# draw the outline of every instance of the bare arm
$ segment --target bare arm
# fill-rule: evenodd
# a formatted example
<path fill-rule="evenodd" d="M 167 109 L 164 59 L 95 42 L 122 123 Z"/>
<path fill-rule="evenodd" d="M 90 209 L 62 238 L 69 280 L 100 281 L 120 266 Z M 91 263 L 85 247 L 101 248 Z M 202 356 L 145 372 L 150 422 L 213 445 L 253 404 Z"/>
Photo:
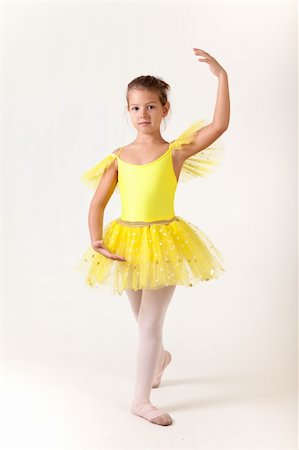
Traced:
<path fill-rule="evenodd" d="M 220 130 L 223 132 L 228 128 L 230 116 L 230 101 L 229 96 L 228 75 L 224 70 L 218 77 L 218 86 L 216 103 L 214 113 L 213 119 L 212 123 L 215 128 Z"/>
<path fill-rule="evenodd" d="M 97 207 L 95 205 L 91 204 L 90 206 L 88 218 L 88 225 L 89 227 L 91 244 L 96 241 L 98 240 L 102 240 L 103 228 L 104 212 L 104 208 L 100 207 L 101 206 Z"/>
<path fill-rule="evenodd" d="M 198 60 L 210 64 L 210 69 L 218 79 L 218 88 L 215 108 L 212 122 L 195 133 L 192 143 L 183 145 L 182 151 L 177 152 L 177 157 L 183 161 L 189 157 L 208 147 L 217 139 L 221 136 L 228 127 L 230 116 L 230 102 L 229 95 L 228 76 L 226 72 L 223 68 L 212 56 L 200 49 L 195 49 L 197 55 L 203 56 L 205 58 Z"/>
<path fill-rule="evenodd" d="M 118 181 L 118 173 L 116 163 L 114 162 L 106 169 L 91 201 L 89 210 L 88 221 L 90 233 L 91 245 L 95 251 L 109 258 L 118 260 L 125 261 L 125 258 L 119 255 L 111 253 L 106 247 L 103 242 L 103 221 L 105 208 L 115 188 Z"/>
<path fill-rule="evenodd" d="M 118 180 L 118 173 L 116 169 L 115 164 L 111 164 L 105 171 L 91 201 L 89 211 L 88 220 L 91 242 L 92 243 L 97 240 L 102 240 L 103 227 L 104 211 L 107 204 L 114 190 Z"/>

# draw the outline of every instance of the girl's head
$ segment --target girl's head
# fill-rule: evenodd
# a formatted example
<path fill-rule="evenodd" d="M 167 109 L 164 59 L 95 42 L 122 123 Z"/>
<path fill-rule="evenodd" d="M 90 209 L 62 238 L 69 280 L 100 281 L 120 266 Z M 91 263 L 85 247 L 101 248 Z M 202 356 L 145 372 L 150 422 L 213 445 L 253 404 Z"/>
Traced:
<path fill-rule="evenodd" d="M 148 75 L 146 76 L 140 76 L 134 79 L 128 84 L 126 96 L 127 102 L 127 108 L 130 115 L 133 126 L 139 131 L 144 133 L 151 132 L 156 129 L 160 129 L 161 120 L 166 117 L 170 108 L 170 104 L 168 100 L 167 92 L 170 88 L 169 84 L 168 84 L 161 79 Z M 149 122 L 146 126 L 142 122 Z"/>

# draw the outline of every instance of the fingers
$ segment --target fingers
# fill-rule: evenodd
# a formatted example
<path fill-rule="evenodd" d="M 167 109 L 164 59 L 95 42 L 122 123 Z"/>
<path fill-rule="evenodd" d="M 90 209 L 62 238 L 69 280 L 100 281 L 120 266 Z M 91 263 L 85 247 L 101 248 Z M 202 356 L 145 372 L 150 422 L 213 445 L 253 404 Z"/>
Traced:
<path fill-rule="evenodd" d="M 122 261 L 126 261 L 124 257 L 121 256 L 116 254 L 108 253 L 106 256 L 111 259 L 119 260 Z"/>
<path fill-rule="evenodd" d="M 94 248 L 95 251 L 100 254 L 108 258 L 118 260 L 125 261 L 127 260 L 123 257 L 119 255 L 111 253 L 107 250 L 102 248 L 98 249 Z"/>
<path fill-rule="evenodd" d="M 119 255 L 115 253 L 115 254 L 112 253 L 107 250 L 106 251 L 106 256 L 107 256 L 112 259 L 120 260 L 121 260 L 121 261 L 126 259 L 124 257 Z"/>
<path fill-rule="evenodd" d="M 103 240 L 98 240 L 100 241 L 95 241 L 94 244 L 93 249 L 98 253 L 108 258 L 122 261 L 126 261 L 126 259 L 124 257 L 117 254 L 114 254 L 110 252 L 105 248 L 103 244 Z M 99 244 L 100 242 L 100 246 Z"/>
<path fill-rule="evenodd" d="M 111 253 L 107 251 L 105 252 L 102 253 L 102 254 L 107 257 L 111 259 L 123 261 L 125 261 L 125 258 L 119 255 Z"/>
<path fill-rule="evenodd" d="M 121 260 L 122 261 L 126 261 L 124 257 L 114 254 L 112 259 Z"/>
<path fill-rule="evenodd" d="M 210 56 L 209 54 L 201 49 L 195 48 L 192 49 L 196 52 L 194 53 L 199 53 L 204 54 Z"/>
<path fill-rule="evenodd" d="M 211 55 L 210 55 L 206 52 L 200 49 L 194 48 L 193 49 L 195 53 L 195 54 L 206 58 L 198 59 L 198 60 L 202 62 L 208 62 L 213 59 L 212 58 Z"/>

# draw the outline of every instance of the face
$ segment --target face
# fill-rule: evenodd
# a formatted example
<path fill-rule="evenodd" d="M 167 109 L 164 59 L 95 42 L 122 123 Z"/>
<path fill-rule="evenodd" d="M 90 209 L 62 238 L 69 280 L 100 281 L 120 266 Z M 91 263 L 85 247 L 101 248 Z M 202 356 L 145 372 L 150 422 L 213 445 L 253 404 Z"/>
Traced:
<path fill-rule="evenodd" d="M 167 115 L 169 108 L 169 102 L 163 107 L 159 99 L 158 93 L 146 90 L 130 89 L 128 96 L 129 101 L 128 110 L 133 126 L 142 133 L 151 133 L 155 130 L 160 130 L 161 120 Z"/>

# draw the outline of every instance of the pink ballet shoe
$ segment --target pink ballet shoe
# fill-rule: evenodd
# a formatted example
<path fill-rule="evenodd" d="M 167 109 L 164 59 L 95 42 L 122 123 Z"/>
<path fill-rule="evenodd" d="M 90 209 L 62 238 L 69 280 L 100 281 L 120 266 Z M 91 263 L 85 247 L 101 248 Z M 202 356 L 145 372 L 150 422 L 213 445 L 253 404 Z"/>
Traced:
<path fill-rule="evenodd" d="M 140 405 L 136 407 L 131 406 L 131 411 L 132 413 L 145 419 L 152 423 L 163 426 L 167 426 L 172 424 L 172 419 L 170 415 L 163 409 L 159 409 L 157 408 L 149 402 L 143 402 L 146 404 L 142 406 Z"/>
<path fill-rule="evenodd" d="M 152 388 L 157 388 L 160 384 L 162 375 L 165 369 L 171 361 L 172 357 L 172 355 L 166 349 L 165 352 L 165 358 L 161 368 L 160 367 L 160 371 L 156 374 L 155 375 L 152 386 Z"/>

